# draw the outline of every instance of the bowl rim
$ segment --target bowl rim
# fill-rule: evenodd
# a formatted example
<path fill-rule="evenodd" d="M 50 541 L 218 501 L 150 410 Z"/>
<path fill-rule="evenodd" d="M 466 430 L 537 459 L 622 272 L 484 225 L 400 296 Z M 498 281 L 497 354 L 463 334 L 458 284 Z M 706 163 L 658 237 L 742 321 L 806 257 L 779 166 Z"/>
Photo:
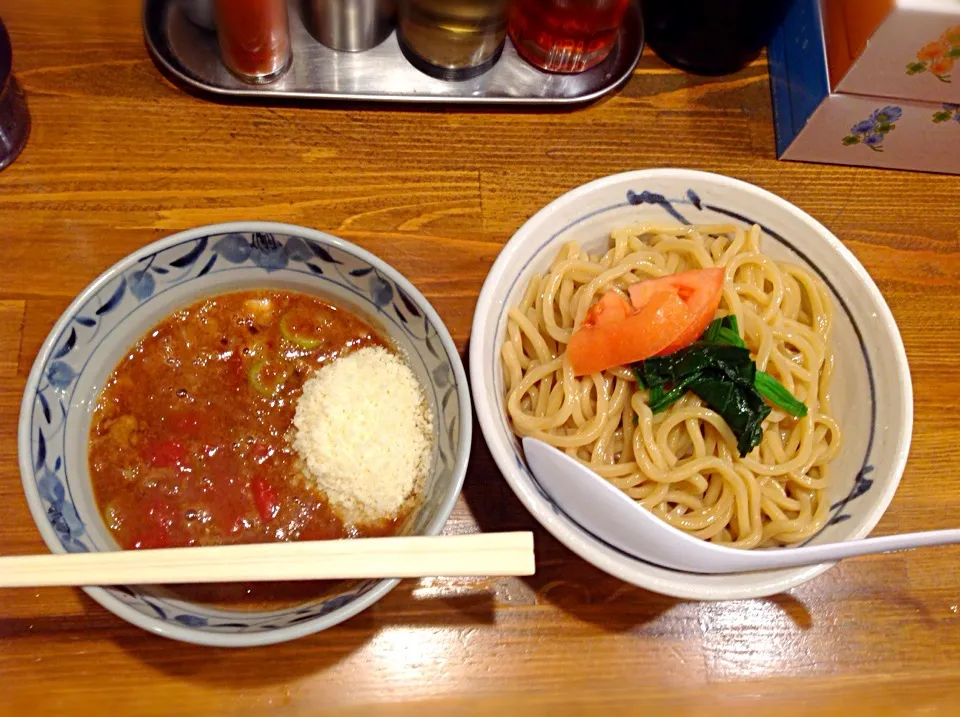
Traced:
<path fill-rule="evenodd" d="M 543 227 L 558 210 L 598 191 L 626 182 L 649 183 L 664 179 L 704 183 L 746 194 L 790 214 L 823 240 L 859 279 L 878 315 L 878 320 L 888 329 L 896 349 L 894 359 L 904 411 L 902 416 L 900 443 L 888 472 L 890 480 L 882 492 L 878 491 L 860 526 L 847 540 L 866 538 L 885 513 L 898 487 L 907 462 L 913 431 L 913 392 L 908 361 L 899 328 L 881 292 L 862 264 L 836 236 L 809 214 L 781 197 L 750 183 L 724 175 L 696 170 L 664 167 L 630 171 L 597 178 L 562 194 L 531 216 L 513 235 L 504 246 L 487 275 L 479 296 L 472 325 L 469 359 L 471 385 L 481 433 L 506 481 L 528 511 L 559 541 L 583 559 L 611 575 L 642 588 L 682 599 L 717 600 L 756 598 L 778 594 L 808 581 L 833 567 L 835 562 L 777 572 L 779 576 L 753 586 L 721 585 L 696 586 L 647 575 L 642 569 L 625 566 L 594 539 L 562 521 L 543 497 L 524 479 L 515 466 L 515 453 L 498 439 L 499 418 L 492 386 L 486 385 L 484 378 L 485 346 L 481 338 L 495 308 L 506 300 L 496 296 L 502 285 L 512 278 L 520 265 L 514 257 L 527 244 L 544 234 Z"/>
<path fill-rule="evenodd" d="M 34 395 L 40 382 L 43 368 L 51 359 L 56 341 L 79 308 L 113 278 L 132 267 L 143 258 L 185 241 L 222 234 L 260 232 L 302 237 L 335 248 L 368 263 L 393 281 L 419 306 L 436 331 L 452 368 L 462 416 L 458 429 L 459 448 L 453 470 L 454 480 L 446 492 L 435 517 L 422 534 L 435 535 L 440 533 L 452 512 L 464 484 L 472 443 L 472 399 L 460 354 L 446 326 L 428 300 L 406 277 L 385 261 L 365 249 L 326 232 L 288 223 L 261 221 L 236 221 L 206 225 L 185 230 L 154 241 L 123 257 L 101 273 L 83 289 L 62 313 L 48 333 L 35 359 L 25 385 L 18 420 L 18 459 L 23 491 L 33 520 L 43 540 L 52 553 L 66 552 L 49 522 L 32 478 L 35 474 L 31 456 L 31 414 Z M 322 616 L 270 631 L 253 633 L 215 633 L 173 623 L 143 614 L 114 597 L 103 587 L 82 587 L 83 591 L 113 614 L 151 633 L 172 639 L 205 646 L 228 647 L 248 647 L 280 643 L 325 630 L 346 620 L 373 605 L 399 583 L 399 579 L 382 579 L 372 588 L 352 601 Z"/>

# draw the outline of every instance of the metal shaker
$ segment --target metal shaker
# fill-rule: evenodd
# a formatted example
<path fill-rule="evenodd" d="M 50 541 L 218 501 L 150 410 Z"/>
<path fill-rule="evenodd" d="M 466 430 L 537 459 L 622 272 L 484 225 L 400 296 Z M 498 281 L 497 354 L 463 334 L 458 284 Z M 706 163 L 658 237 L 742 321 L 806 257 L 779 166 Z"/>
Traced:
<path fill-rule="evenodd" d="M 303 12 L 305 24 L 313 36 L 321 43 L 334 50 L 352 52 L 357 52 L 371 49 L 385 40 L 394 27 L 395 15 L 395 0 L 303 0 Z"/>

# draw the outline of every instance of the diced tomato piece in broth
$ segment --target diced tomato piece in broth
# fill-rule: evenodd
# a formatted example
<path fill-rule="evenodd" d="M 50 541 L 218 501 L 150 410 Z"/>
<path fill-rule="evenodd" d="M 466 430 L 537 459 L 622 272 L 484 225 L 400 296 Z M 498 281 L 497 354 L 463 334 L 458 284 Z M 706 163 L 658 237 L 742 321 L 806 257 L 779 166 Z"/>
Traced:
<path fill-rule="evenodd" d="M 256 507 L 261 519 L 265 522 L 269 522 L 277 516 L 280 508 L 276 489 L 264 479 L 260 477 L 256 477 L 251 482 L 251 489 Z"/>
<path fill-rule="evenodd" d="M 155 499 L 146 503 L 146 511 L 141 521 L 138 521 L 134 539 L 134 548 L 141 549 L 154 549 L 167 547 L 171 546 L 171 529 L 176 521 L 175 511 L 171 505 L 159 499 Z"/>
<path fill-rule="evenodd" d="M 178 440 L 156 440 L 145 445 L 142 452 L 144 458 L 151 466 L 159 468 L 175 468 L 185 464 L 187 457 L 187 452 L 183 443 Z"/>

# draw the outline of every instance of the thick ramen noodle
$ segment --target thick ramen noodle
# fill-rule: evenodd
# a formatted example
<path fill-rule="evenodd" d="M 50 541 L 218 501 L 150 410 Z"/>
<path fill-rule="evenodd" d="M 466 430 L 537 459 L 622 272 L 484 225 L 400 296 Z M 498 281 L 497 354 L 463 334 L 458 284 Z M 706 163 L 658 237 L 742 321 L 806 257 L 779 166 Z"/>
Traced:
<path fill-rule="evenodd" d="M 546 273 L 533 276 L 518 306 L 511 308 L 502 353 L 507 409 L 512 428 L 519 436 L 532 436 L 566 451 L 670 524 L 698 538 L 742 548 L 795 544 L 812 536 L 829 520 L 828 464 L 840 450 L 841 431 L 830 410 L 829 385 L 835 361 L 829 343 L 833 314 L 832 301 L 823 282 L 802 267 L 776 261 L 760 252 L 760 227 L 745 231 L 733 225 L 676 227 L 638 225 L 613 231 L 609 250 L 593 257 L 573 243 L 565 245 Z M 648 407 L 648 392 L 640 388 L 629 365 L 577 378 L 564 350 L 592 304 L 610 288 L 626 295 L 629 284 L 686 270 L 719 266 L 727 270 L 718 316 L 736 315 L 742 338 L 758 367 L 780 381 L 809 411 L 799 419 L 775 407 L 764 421 L 761 445 L 741 458 L 735 436 L 722 417 L 691 392 L 657 415 Z"/>

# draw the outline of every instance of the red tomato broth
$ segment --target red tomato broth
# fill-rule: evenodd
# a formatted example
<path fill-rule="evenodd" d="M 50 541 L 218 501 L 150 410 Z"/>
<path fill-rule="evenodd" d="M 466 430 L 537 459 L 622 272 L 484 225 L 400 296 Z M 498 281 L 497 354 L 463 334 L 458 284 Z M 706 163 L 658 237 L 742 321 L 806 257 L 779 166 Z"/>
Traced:
<path fill-rule="evenodd" d="M 309 373 L 344 353 L 368 346 L 392 347 L 370 324 L 349 312 L 306 294 L 281 291 L 249 291 L 219 295 L 194 304 L 169 316 L 142 338 L 118 364 L 101 393 L 92 420 L 89 445 L 89 467 L 95 498 L 108 528 L 120 547 L 130 549 L 395 535 L 408 515 L 372 524 L 345 525 L 327 503 L 324 495 L 304 479 L 288 435 L 302 386 Z M 292 311 L 297 318 L 294 334 L 281 332 L 281 318 Z"/>

